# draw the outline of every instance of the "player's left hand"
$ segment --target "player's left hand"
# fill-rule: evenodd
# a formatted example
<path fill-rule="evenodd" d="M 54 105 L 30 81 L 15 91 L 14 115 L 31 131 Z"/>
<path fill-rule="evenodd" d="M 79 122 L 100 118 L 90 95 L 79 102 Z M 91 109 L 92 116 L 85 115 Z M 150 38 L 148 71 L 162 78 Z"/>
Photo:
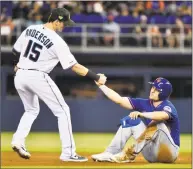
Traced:
<path fill-rule="evenodd" d="M 14 68 L 14 72 L 16 73 L 19 68 L 18 69 L 17 64 Z"/>
<path fill-rule="evenodd" d="M 135 120 L 136 119 L 140 116 L 141 117 L 142 117 L 142 113 L 137 111 L 134 111 L 130 113 L 129 116 L 130 118 Z"/>

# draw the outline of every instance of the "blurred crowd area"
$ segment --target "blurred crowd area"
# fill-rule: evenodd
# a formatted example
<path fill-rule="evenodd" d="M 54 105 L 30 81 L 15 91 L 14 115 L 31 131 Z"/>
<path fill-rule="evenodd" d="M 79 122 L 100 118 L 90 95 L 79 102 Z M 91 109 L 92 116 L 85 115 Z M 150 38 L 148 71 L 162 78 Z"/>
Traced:
<path fill-rule="evenodd" d="M 113 46 L 118 32 L 119 36 L 120 44 L 124 46 L 147 46 L 149 38 L 152 47 L 171 47 L 169 48 L 180 47 L 183 41 L 183 46 L 188 47 L 192 46 L 192 1 L 163 1 L 157 0 L 155 1 L 76 1 L 5 1 L 1 1 L 1 33 L 2 37 L 1 44 L 12 45 L 17 38 L 16 33 L 19 28 L 24 29 L 28 26 L 34 24 L 41 24 L 46 22 L 51 10 L 58 7 L 66 7 L 71 13 L 71 17 L 79 26 L 64 29 L 63 38 L 71 45 L 81 45 L 81 32 L 83 31 L 82 24 L 90 24 L 97 23 L 101 26 L 87 26 L 85 31 L 91 34 L 87 37 L 88 44 L 95 45 Z M 66 37 L 64 33 L 69 34 L 79 33 L 80 36 Z M 127 32 L 131 34 L 130 36 L 126 36 Z M 105 33 L 100 36 L 99 33 Z M 129 24 L 131 26 L 123 26 Z"/>
<path fill-rule="evenodd" d="M 80 77 L 81 76 L 68 76 L 64 75 L 66 76 L 57 76 L 54 80 L 56 83 L 62 94 L 66 99 L 66 97 L 75 98 L 88 98 L 92 99 L 97 98 L 102 98 L 100 99 L 106 98 L 106 97 L 93 81 L 89 79 Z M 117 92 L 122 96 L 129 97 L 141 97 L 139 96 L 145 97 L 143 96 L 147 97 L 149 96 L 145 94 L 145 90 L 143 77 L 123 77 L 125 76 L 119 77 L 109 77 L 108 75 L 108 79 L 106 85 L 112 89 Z M 171 97 L 172 98 L 191 98 L 192 96 L 192 78 L 174 77 L 165 77 L 169 79 L 173 86 L 173 93 Z M 14 84 L 14 80 L 12 75 L 7 76 L 7 85 L 6 83 L 7 88 L 6 95 L 9 96 L 16 96 L 18 95 L 16 90 L 15 89 Z M 158 77 L 152 77 L 151 81 L 156 80 L 154 79 Z"/>
<path fill-rule="evenodd" d="M 74 77 L 75 76 L 68 76 L 64 75 L 66 76 L 57 76 L 54 80 L 56 83 L 61 92 L 64 97 L 79 98 L 102 98 L 106 97 L 97 86 L 94 82 L 89 79 L 78 76 Z M 120 95 L 125 96 L 136 97 L 142 94 L 143 90 L 144 90 L 143 83 L 143 78 L 123 77 L 116 78 L 112 77 L 108 77 L 108 81 L 107 83 L 108 87 L 109 87 L 119 93 Z M 7 88 L 6 95 L 9 96 L 17 96 L 18 94 L 14 86 L 14 80 L 12 75 L 7 76 L 7 82 L 6 84 Z"/>
<path fill-rule="evenodd" d="M 157 0 L 155 1 L 71 1 L 1 1 L 1 45 L 13 45 L 19 33 L 29 25 L 46 23 L 51 10 L 58 7 L 66 7 L 71 13 L 71 18 L 78 24 L 74 27 L 66 27 L 61 35 L 69 45 L 81 45 L 82 41 L 81 37 L 84 30 L 87 34 L 87 46 L 113 46 L 118 35 L 119 43 L 123 46 L 146 47 L 150 41 L 152 47 L 164 47 L 177 48 L 182 45 L 186 47 L 191 47 L 192 43 L 192 1 L 161 1 Z M 81 97 L 88 98 L 105 97 L 93 82 L 84 78 L 75 77 L 66 77 L 58 76 L 55 80 L 63 95 L 77 98 Z M 135 97 L 144 95 L 144 85 L 143 78 L 115 77 L 114 78 L 108 77 L 107 85 L 121 95 L 126 96 Z M 174 86 L 174 92 L 172 97 L 191 97 L 192 85 L 191 78 L 183 79 L 179 80 L 179 78 L 169 78 Z M 14 96 L 18 94 L 15 89 L 12 74 L 7 79 L 7 96 Z M 82 29 L 84 25 L 86 25 L 86 29 Z"/>

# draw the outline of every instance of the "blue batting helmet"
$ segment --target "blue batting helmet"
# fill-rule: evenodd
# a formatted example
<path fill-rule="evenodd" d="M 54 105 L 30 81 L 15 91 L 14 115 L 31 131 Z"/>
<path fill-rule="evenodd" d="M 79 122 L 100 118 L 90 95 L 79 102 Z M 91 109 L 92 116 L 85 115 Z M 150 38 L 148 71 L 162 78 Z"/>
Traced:
<path fill-rule="evenodd" d="M 167 79 L 160 77 L 158 78 L 153 82 L 148 82 L 153 86 L 160 92 L 159 95 L 159 100 L 164 100 L 166 99 L 171 95 L 172 91 L 172 85 Z"/>

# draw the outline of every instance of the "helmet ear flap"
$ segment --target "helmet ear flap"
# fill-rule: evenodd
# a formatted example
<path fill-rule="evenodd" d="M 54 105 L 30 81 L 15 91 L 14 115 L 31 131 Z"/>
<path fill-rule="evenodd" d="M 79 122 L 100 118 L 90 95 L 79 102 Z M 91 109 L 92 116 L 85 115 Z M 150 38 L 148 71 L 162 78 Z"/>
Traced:
<path fill-rule="evenodd" d="M 166 97 L 164 96 L 162 92 L 160 92 L 158 96 L 159 100 L 162 101 L 160 100 L 165 100 Z"/>
<path fill-rule="evenodd" d="M 160 92 L 158 96 L 159 98 L 159 100 L 162 100 L 160 101 L 168 99 L 170 97 L 171 93 L 171 91 L 166 92 L 165 90 L 164 90 Z"/>

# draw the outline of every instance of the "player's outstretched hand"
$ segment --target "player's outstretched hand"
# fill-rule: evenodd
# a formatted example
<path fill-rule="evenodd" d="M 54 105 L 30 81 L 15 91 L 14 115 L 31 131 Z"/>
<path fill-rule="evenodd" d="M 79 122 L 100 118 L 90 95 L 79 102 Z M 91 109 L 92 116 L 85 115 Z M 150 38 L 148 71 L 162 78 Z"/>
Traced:
<path fill-rule="evenodd" d="M 100 85 L 98 82 L 94 81 L 97 86 L 101 86 Z"/>
<path fill-rule="evenodd" d="M 96 74 L 100 76 L 99 80 L 96 82 L 95 80 L 95 82 L 98 86 L 103 85 L 106 83 L 107 77 L 103 74 L 102 74 L 98 73 L 100 74 Z"/>

